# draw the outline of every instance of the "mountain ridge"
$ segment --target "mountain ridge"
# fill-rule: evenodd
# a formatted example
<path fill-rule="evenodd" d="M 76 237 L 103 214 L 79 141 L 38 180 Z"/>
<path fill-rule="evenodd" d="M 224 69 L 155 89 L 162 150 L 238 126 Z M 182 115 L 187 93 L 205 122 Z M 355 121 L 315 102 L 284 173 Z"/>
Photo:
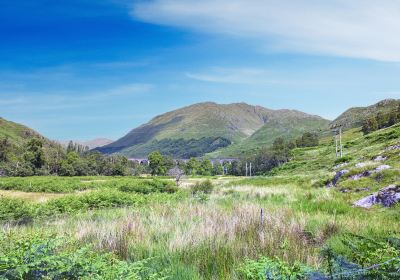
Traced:
<path fill-rule="evenodd" d="M 218 104 L 214 102 L 204 102 L 190 105 L 156 116 L 148 122 L 132 130 L 127 134 L 116 141 L 97 150 L 106 153 L 120 153 L 129 156 L 143 156 L 150 151 L 158 148 L 162 148 L 161 152 L 168 152 L 170 156 L 175 156 L 174 152 L 181 143 L 187 148 L 187 142 L 202 139 L 202 144 L 218 141 L 222 142 L 221 146 L 216 146 L 215 150 L 226 147 L 234 144 L 239 143 L 253 135 L 268 124 L 274 124 L 281 127 L 279 134 L 285 135 L 284 130 L 296 131 L 289 136 L 297 136 L 301 133 L 307 130 L 319 130 L 327 127 L 329 121 L 315 115 L 311 115 L 297 110 L 282 109 L 276 110 L 268 109 L 258 105 L 251 105 L 244 103 Z M 293 124 L 299 123 L 299 120 L 314 120 L 313 124 L 307 124 L 300 129 L 293 128 Z M 269 145 L 275 139 L 274 135 L 267 135 L 273 130 L 267 128 L 267 133 L 263 133 L 270 138 Z M 196 151 L 196 156 L 202 156 L 204 153 Z M 162 141 L 162 145 L 158 144 Z"/>

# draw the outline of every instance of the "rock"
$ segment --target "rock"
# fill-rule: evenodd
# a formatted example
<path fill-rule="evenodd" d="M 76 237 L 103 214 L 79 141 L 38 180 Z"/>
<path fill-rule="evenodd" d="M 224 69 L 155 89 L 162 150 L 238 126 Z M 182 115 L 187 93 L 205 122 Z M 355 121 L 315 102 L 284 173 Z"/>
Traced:
<path fill-rule="evenodd" d="M 349 177 L 349 179 L 354 180 L 358 180 L 362 178 L 367 177 L 375 173 L 381 172 L 383 170 L 389 169 L 392 167 L 388 165 L 381 165 L 376 168 L 372 170 L 357 174 Z"/>
<path fill-rule="evenodd" d="M 400 143 L 399 145 L 395 145 L 387 147 L 386 150 L 389 151 L 396 150 L 400 150 Z"/>
<path fill-rule="evenodd" d="M 379 161 L 377 162 L 384 161 L 387 159 L 387 158 L 383 156 L 381 156 L 381 155 L 376 157 L 375 156 L 374 161 Z"/>
<path fill-rule="evenodd" d="M 342 171 L 338 171 L 335 175 L 331 183 L 332 183 L 333 186 L 336 186 L 337 183 L 342 176 L 350 172 L 348 171 L 350 170 L 340 170 Z"/>
<path fill-rule="evenodd" d="M 344 167 L 348 165 L 348 164 L 346 161 L 345 163 L 339 164 L 335 166 L 334 165 L 334 169 L 339 169 Z"/>
<path fill-rule="evenodd" d="M 384 206 L 385 207 L 390 207 L 400 201 L 400 185 L 390 185 L 390 186 L 383 188 L 376 193 L 370 195 L 359 200 L 353 203 L 356 206 L 365 208 L 369 208 L 376 204 L 380 204 Z"/>
<path fill-rule="evenodd" d="M 375 172 L 373 173 L 378 172 L 379 172 L 383 170 L 389 169 L 392 167 L 388 165 L 381 165 L 374 169 Z"/>
<path fill-rule="evenodd" d="M 362 168 L 368 165 L 366 164 L 368 163 L 358 163 L 354 166 L 357 168 Z"/>

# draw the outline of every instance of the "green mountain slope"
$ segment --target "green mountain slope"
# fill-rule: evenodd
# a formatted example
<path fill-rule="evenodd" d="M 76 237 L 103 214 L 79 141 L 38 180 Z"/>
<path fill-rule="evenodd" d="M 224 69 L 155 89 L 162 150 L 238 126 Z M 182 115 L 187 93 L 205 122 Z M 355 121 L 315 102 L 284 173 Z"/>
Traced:
<path fill-rule="evenodd" d="M 6 138 L 12 143 L 15 145 L 19 145 L 25 142 L 25 140 L 34 137 L 42 138 L 45 139 L 40 134 L 29 128 L 23 125 L 6 120 L 2 118 L 0 118 L 0 139 L 4 139 Z"/>
<path fill-rule="evenodd" d="M 246 139 L 238 143 L 219 150 L 209 155 L 211 157 L 232 157 L 249 154 L 263 146 L 270 146 L 277 137 L 280 137 L 292 139 L 298 137 L 305 132 L 313 132 L 320 133 L 327 130 L 329 121 L 326 120 L 317 116 L 308 115 L 298 111 L 280 110 L 278 117 L 270 119 L 269 121 L 252 135 Z"/>
<path fill-rule="evenodd" d="M 15 159 L 22 156 L 25 151 L 26 147 L 25 145 L 27 144 L 29 140 L 34 138 L 42 140 L 44 151 L 48 152 L 51 150 L 55 150 L 62 149 L 61 145 L 44 137 L 37 132 L 30 128 L 20 124 L 0 118 L 0 139 L 1 143 L 0 148 L 0 153 L 5 151 L 2 149 L 7 149 L 10 159 Z"/>
<path fill-rule="evenodd" d="M 346 111 L 333 121 L 330 125 L 332 128 L 341 126 L 345 129 L 360 127 L 362 126 L 364 120 L 370 116 L 375 115 L 379 113 L 388 114 L 395 108 L 400 105 L 400 100 L 391 99 L 387 99 L 379 102 L 373 105 L 366 107 L 357 107 L 351 108 Z"/>
<path fill-rule="evenodd" d="M 348 173 L 339 180 L 335 188 L 340 195 L 354 201 L 369 194 L 389 185 L 400 185 L 400 124 L 395 125 L 376 131 L 367 135 L 363 135 L 359 128 L 349 129 L 343 133 L 343 147 L 344 157 L 341 159 L 336 157 L 335 150 L 335 145 L 331 137 L 323 138 L 319 146 L 308 148 L 298 148 L 293 150 L 291 160 L 287 163 L 277 168 L 273 171 L 273 175 L 282 176 L 309 175 L 319 179 L 314 182 L 316 186 L 325 186 L 327 182 L 333 179 L 336 173 L 341 170 L 348 170 Z M 388 167 L 376 173 L 368 173 L 368 171 L 374 170 L 380 166 Z M 359 175 L 360 177 L 354 179 L 353 175 Z"/>
<path fill-rule="evenodd" d="M 107 153 L 121 153 L 128 156 L 135 157 L 145 156 L 153 150 L 159 150 L 165 154 L 177 157 L 199 156 L 226 147 L 238 145 L 247 139 L 255 138 L 249 141 L 253 146 L 269 144 L 278 136 L 297 136 L 304 131 L 323 129 L 327 126 L 329 122 L 319 117 L 306 114 L 298 111 L 284 110 L 271 110 L 258 106 L 254 106 L 243 103 L 227 104 L 223 105 L 209 102 L 191 105 L 156 117 L 149 122 L 133 130 L 125 136 L 118 140 L 97 150 Z"/>

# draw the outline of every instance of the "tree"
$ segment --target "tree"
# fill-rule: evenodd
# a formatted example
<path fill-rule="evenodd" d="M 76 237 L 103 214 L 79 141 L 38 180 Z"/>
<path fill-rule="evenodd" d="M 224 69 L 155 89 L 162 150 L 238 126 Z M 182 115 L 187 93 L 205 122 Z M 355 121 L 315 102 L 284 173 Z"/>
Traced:
<path fill-rule="evenodd" d="M 297 147 L 311 147 L 318 146 L 319 142 L 319 139 L 317 133 L 305 132 L 301 137 L 296 140 L 296 143 Z M 291 149 L 289 142 L 288 145 L 289 149 Z"/>
<path fill-rule="evenodd" d="M 183 170 L 181 169 L 177 166 L 174 166 L 176 167 L 170 169 L 168 172 L 168 176 L 174 177 L 175 178 L 176 186 L 179 186 L 180 180 L 181 178 L 184 174 Z"/>
<path fill-rule="evenodd" d="M 218 162 L 216 162 L 213 167 L 212 175 L 223 175 L 223 169 L 222 165 Z"/>
<path fill-rule="evenodd" d="M 150 170 L 152 175 L 165 175 L 167 171 L 165 164 L 165 161 L 163 157 L 160 152 L 156 151 L 150 153 L 148 157 Z"/>
<path fill-rule="evenodd" d="M 378 123 L 375 117 L 370 117 L 372 118 L 368 118 L 364 123 L 362 127 L 362 131 L 364 134 L 368 134 L 374 131 L 378 130 Z"/>
<path fill-rule="evenodd" d="M 388 125 L 388 120 L 389 122 L 388 115 L 381 112 L 379 112 L 376 117 L 376 119 L 378 126 L 379 129 L 384 128 Z"/>
<path fill-rule="evenodd" d="M 24 156 L 25 160 L 32 164 L 34 168 L 39 169 L 45 164 L 45 160 L 43 148 L 43 144 L 42 140 L 35 138 L 34 138 L 30 140 L 29 141 L 26 146 L 26 152 Z"/>
<path fill-rule="evenodd" d="M 393 110 L 390 114 L 389 117 L 388 126 L 391 126 L 399 122 L 399 117 L 397 113 L 397 110 Z"/>
<path fill-rule="evenodd" d="M 195 158 L 190 158 L 190 159 L 186 165 L 186 168 L 185 173 L 188 175 L 195 175 L 197 174 L 200 167 L 200 162 Z"/>
<path fill-rule="evenodd" d="M 8 161 L 9 157 L 9 155 L 11 148 L 11 144 L 7 137 L 5 138 L 0 141 L 0 161 L 4 161 L 2 162 Z"/>
<path fill-rule="evenodd" d="M 210 176 L 212 173 L 213 167 L 211 161 L 208 159 L 204 159 L 200 164 L 198 173 L 201 175 L 206 176 Z"/>

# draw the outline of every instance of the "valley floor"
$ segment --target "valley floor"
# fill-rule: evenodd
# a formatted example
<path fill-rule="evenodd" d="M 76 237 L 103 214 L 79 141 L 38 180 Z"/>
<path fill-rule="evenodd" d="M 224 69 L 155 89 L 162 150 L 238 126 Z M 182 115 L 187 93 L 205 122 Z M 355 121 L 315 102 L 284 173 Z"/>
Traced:
<path fill-rule="evenodd" d="M 336 160 L 329 138 L 317 148 L 298 149 L 294 151 L 292 161 L 277 169 L 268 177 L 240 178 L 230 177 L 186 178 L 177 189 L 172 186 L 172 180 L 167 178 L 147 179 L 130 177 L 76 177 L 70 178 L 38 177 L 0 179 L 0 218 L 2 222 L 0 237 L 0 279 L 238 279 L 265 279 L 267 273 L 268 279 L 306 279 L 307 275 L 319 275 L 320 279 L 350 279 L 362 275 L 366 279 L 398 279 L 400 266 L 400 204 L 387 208 L 377 205 L 369 209 L 354 207 L 353 202 L 388 185 L 400 185 L 400 150 L 390 148 L 399 142 L 399 126 L 364 137 L 354 130 L 344 136 L 346 156 L 343 160 Z M 346 168 L 348 172 L 332 188 L 325 187 L 338 171 Z M 391 167 L 356 180 L 353 176 L 374 169 L 384 164 Z M 377 156 L 385 157 L 384 162 L 375 160 Z"/>

